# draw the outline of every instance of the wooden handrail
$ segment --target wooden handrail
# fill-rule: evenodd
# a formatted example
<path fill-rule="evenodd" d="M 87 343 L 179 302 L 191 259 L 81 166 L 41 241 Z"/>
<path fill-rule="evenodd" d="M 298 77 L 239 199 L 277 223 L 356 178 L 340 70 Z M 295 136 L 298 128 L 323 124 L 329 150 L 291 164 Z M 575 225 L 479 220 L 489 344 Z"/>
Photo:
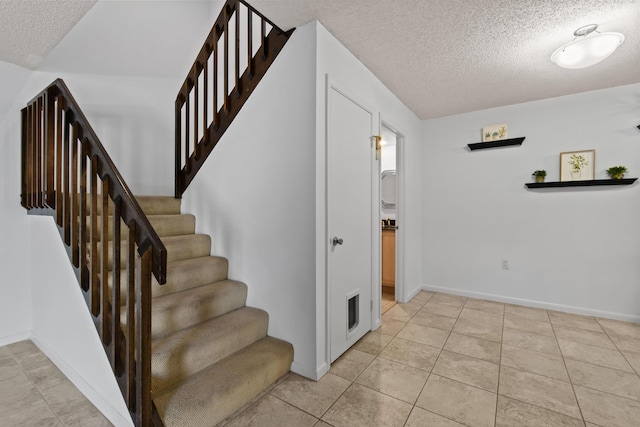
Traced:
<path fill-rule="evenodd" d="M 22 111 L 22 155 L 21 204 L 31 214 L 50 215 L 54 217 L 114 373 L 136 426 L 149 426 L 154 424 L 151 395 L 151 293 L 152 273 L 160 284 L 166 283 L 167 251 L 64 82 L 59 78 L 31 100 Z M 126 328 L 121 327 L 121 306 L 125 308 Z M 109 266 L 109 252 L 113 258 Z"/>
<path fill-rule="evenodd" d="M 176 98 L 175 107 L 175 197 L 180 198 L 226 130 L 286 43 L 294 29 L 284 32 L 243 0 L 227 0 L 222 10 L 205 41 Z M 230 54 L 234 59 L 230 63 Z"/>

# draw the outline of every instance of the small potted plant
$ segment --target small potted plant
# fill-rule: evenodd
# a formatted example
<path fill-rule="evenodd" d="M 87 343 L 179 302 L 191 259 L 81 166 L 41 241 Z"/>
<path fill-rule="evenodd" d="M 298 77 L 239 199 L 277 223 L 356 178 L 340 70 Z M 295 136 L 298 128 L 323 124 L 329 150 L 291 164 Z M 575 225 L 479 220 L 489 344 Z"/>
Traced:
<path fill-rule="evenodd" d="M 607 170 L 607 174 L 613 179 L 619 180 L 623 178 L 625 173 L 627 172 L 627 168 L 624 166 L 619 165 L 621 166 L 613 166 L 608 169 Z"/>
<path fill-rule="evenodd" d="M 535 176 L 535 181 L 538 182 L 544 182 L 547 174 L 545 170 L 535 170 L 532 175 Z"/>

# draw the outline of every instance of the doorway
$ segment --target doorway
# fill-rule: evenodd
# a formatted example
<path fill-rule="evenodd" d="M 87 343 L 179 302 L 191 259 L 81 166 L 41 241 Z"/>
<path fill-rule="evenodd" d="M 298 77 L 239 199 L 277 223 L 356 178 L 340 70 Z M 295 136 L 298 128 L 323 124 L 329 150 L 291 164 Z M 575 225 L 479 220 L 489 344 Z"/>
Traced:
<path fill-rule="evenodd" d="M 383 314 L 396 304 L 396 277 L 397 263 L 396 248 L 397 244 L 396 233 L 399 225 L 397 212 L 398 202 L 397 145 L 398 140 L 396 132 L 382 124 L 381 131 L 380 192 L 381 246 L 381 314 Z"/>

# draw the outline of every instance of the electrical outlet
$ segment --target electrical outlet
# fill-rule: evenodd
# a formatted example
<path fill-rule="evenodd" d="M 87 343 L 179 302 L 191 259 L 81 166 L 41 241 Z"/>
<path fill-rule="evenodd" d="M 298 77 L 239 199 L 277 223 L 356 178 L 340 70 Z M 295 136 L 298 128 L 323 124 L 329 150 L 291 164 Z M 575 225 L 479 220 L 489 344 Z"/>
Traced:
<path fill-rule="evenodd" d="M 502 269 L 508 270 L 510 269 L 509 260 L 506 259 L 502 259 Z"/>

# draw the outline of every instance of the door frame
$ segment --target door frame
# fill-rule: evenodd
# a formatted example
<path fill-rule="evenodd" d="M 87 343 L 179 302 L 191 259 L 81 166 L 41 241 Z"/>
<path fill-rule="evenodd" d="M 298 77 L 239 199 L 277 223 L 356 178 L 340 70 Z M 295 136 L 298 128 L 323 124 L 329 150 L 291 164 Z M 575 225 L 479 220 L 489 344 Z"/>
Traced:
<path fill-rule="evenodd" d="M 371 305 L 371 330 L 377 329 L 380 325 L 380 306 L 381 300 L 377 286 L 380 282 L 381 267 L 380 258 L 380 242 L 381 236 L 379 207 L 380 203 L 379 178 L 380 162 L 376 158 L 373 136 L 376 128 L 379 132 L 380 125 L 379 114 L 359 101 L 343 89 L 347 85 L 340 85 L 327 74 L 325 89 L 325 121 L 324 162 L 325 174 L 324 214 L 325 218 L 324 231 L 324 253 L 325 269 L 324 273 L 325 323 L 325 360 L 326 372 L 331 366 L 331 326 L 330 321 L 331 309 L 330 305 L 331 287 L 330 273 L 331 269 L 331 232 L 329 228 L 330 220 L 330 182 L 331 167 L 329 163 L 330 155 L 330 136 L 331 132 L 330 113 L 332 105 L 331 96 L 331 91 L 334 90 L 370 114 L 372 118 L 370 143 L 372 144 L 371 157 L 372 164 L 371 171 L 372 192 L 371 196 L 372 204 L 371 208 L 372 220 L 371 241 L 373 241 L 371 255 L 372 262 Z"/>
<path fill-rule="evenodd" d="M 379 118 L 380 127 L 379 134 L 383 126 L 395 133 L 396 137 L 396 175 L 397 179 L 396 184 L 396 223 L 400 225 L 396 230 L 396 240 L 395 291 L 395 298 L 397 302 L 406 302 L 404 299 L 404 252 L 405 230 L 404 203 L 405 197 L 404 191 L 405 185 L 405 172 L 404 167 L 405 161 L 404 157 L 405 147 L 405 136 L 398 129 L 383 118 L 381 113 Z"/>

